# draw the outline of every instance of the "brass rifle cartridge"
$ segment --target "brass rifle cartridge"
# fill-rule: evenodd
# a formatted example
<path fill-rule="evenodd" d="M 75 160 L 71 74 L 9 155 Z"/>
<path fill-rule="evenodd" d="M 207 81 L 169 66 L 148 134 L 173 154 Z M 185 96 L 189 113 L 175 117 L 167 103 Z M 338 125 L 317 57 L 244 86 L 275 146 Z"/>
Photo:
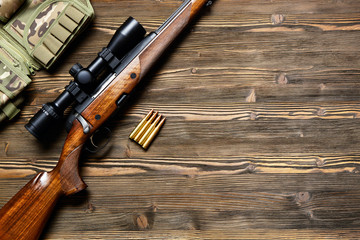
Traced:
<path fill-rule="evenodd" d="M 150 135 L 142 146 L 145 149 L 147 149 L 157 134 L 164 123 L 166 118 L 163 118 L 160 122 L 151 133 Z"/>
<path fill-rule="evenodd" d="M 153 109 L 151 109 L 148 114 L 147 114 L 145 118 L 142 119 L 142 120 L 137 126 L 131 133 L 129 137 L 130 139 L 134 139 L 135 137 L 139 132 L 142 128 L 153 113 Z"/>
<path fill-rule="evenodd" d="M 129 138 L 133 140 L 143 147 L 145 149 L 147 149 L 159 131 L 162 125 L 164 124 L 165 118 L 162 118 L 162 115 L 158 115 L 158 112 L 154 112 L 152 109 L 141 121 L 130 134 Z"/>
<path fill-rule="evenodd" d="M 162 116 L 160 114 L 150 126 L 139 141 L 139 144 L 142 145 L 144 144 L 148 137 L 154 129 L 155 128 L 157 124 L 160 120 Z"/>
<path fill-rule="evenodd" d="M 134 138 L 134 141 L 139 142 L 139 141 L 149 127 L 154 120 L 158 113 L 159 112 L 155 112 L 150 118 L 149 120 L 145 122 L 144 126 L 140 129 L 139 130 L 139 131 Z"/>

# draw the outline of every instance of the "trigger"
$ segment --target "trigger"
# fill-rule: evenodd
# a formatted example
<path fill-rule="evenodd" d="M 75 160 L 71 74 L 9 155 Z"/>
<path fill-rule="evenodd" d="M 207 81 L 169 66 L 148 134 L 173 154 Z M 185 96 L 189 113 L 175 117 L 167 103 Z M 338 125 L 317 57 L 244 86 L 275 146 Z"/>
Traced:
<path fill-rule="evenodd" d="M 106 146 L 109 142 L 111 137 L 111 130 L 107 127 L 102 127 L 98 129 L 97 129 L 89 139 L 89 140 L 86 145 L 86 150 L 92 153 L 95 153 L 101 150 L 106 147 Z"/>

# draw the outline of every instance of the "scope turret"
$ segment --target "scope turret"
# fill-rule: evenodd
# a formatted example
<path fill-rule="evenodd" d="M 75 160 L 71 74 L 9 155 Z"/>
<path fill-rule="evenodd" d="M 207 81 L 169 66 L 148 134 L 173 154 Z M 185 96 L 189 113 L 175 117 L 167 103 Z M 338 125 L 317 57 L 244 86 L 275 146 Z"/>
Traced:
<path fill-rule="evenodd" d="M 30 120 L 25 126 L 28 131 L 38 139 L 41 141 L 51 140 L 54 134 L 53 130 L 58 128 L 59 124 L 63 118 L 65 110 L 74 102 L 77 104 L 81 103 L 102 81 L 97 78 L 102 77 L 103 72 L 107 69 L 111 72 L 113 70 L 121 63 L 121 59 L 144 38 L 146 32 L 142 25 L 130 16 L 116 31 L 109 43 L 88 66 L 87 68 L 82 67 L 81 64 L 77 63 L 71 68 L 69 72 L 74 79 L 56 99 L 52 102 L 46 103 Z"/>

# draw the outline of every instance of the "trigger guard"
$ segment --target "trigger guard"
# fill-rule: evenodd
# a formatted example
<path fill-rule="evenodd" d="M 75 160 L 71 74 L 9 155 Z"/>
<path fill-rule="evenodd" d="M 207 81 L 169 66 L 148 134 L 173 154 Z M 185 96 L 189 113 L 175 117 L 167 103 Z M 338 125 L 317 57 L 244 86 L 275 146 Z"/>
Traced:
<path fill-rule="evenodd" d="M 111 130 L 107 127 L 104 127 L 97 129 L 89 139 L 85 147 L 86 150 L 91 153 L 95 153 L 105 148 L 109 142 L 111 137 Z M 99 146 L 94 138 L 96 138 L 98 133 L 99 135 L 101 138 L 101 135 L 104 130 L 106 135 L 106 142 Z"/>

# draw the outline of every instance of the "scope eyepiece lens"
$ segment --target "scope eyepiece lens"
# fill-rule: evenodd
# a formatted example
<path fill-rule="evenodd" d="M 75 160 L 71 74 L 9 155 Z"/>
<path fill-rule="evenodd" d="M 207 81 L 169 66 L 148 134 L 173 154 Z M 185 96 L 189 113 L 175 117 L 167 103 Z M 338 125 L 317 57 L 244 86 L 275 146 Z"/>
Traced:
<path fill-rule="evenodd" d="M 38 139 L 42 141 L 52 140 L 56 137 L 55 133 L 60 129 L 59 127 L 63 118 L 64 112 L 74 101 L 78 101 L 79 97 L 77 87 L 75 92 L 72 86 L 71 88 L 67 88 L 52 102 L 43 105 L 42 109 L 35 114 L 25 126 L 28 131 Z M 108 50 L 120 61 L 125 55 L 143 39 L 146 32 L 142 25 L 130 16 L 117 30 L 107 46 Z M 70 73 L 75 79 L 75 83 L 80 89 L 86 93 L 94 88 L 92 85 L 94 81 L 103 71 L 109 64 L 109 59 L 106 59 L 99 55 L 85 70 L 80 64 L 74 65 L 70 71 Z M 111 65 L 112 68 L 115 67 Z"/>

